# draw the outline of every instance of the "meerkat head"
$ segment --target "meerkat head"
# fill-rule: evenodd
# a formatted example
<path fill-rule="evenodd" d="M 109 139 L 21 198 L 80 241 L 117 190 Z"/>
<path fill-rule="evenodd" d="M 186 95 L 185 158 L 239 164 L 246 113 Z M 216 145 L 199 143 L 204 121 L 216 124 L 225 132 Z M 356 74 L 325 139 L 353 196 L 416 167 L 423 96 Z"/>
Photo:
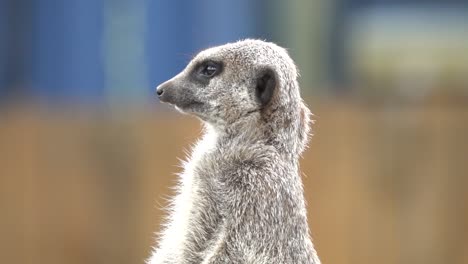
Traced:
<path fill-rule="evenodd" d="M 221 128 L 237 125 L 254 125 L 258 127 L 265 123 L 270 123 L 270 130 L 280 127 L 291 125 L 295 119 L 301 119 L 301 110 L 304 106 L 301 99 L 297 82 L 297 71 L 294 63 L 285 50 L 275 44 L 258 40 L 244 40 L 212 48 L 200 52 L 188 65 L 182 72 L 157 87 L 157 93 L 161 101 L 174 105 L 182 112 L 193 114 L 216 127 Z M 308 109 L 305 118 L 306 124 L 308 120 Z"/>

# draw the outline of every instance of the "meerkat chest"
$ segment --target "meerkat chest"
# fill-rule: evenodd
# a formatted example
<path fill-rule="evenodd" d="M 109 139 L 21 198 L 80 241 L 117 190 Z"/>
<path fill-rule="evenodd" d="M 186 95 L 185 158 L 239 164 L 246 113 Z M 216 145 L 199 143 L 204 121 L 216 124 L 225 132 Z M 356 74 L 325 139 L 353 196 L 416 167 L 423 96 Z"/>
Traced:
<path fill-rule="evenodd" d="M 215 173 L 217 165 L 210 153 L 212 150 L 207 143 L 199 142 L 192 152 L 192 156 L 185 165 L 184 171 L 181 175 L 181 181 L 179 193 L 176 203 L 176 213 L 173 219 L 177 222 L 178 229 L 181 233 L 181 237 L 184 247 L 183 253 L 188 258 L 194 258 L 194 252 L 202 252 L 207 248 L 216 233 L 222 217 L 220 213 L 218 198 L 213 190 L 213 188 L 208 179 L 212 178 Z"/>
<path fill-rule="evenodd" d="M 204 198 L 207 189 L 206 182 L 207 180 L 212 178 L 217 172 L 219 166 L 215 152 L 216 148 L 216 135 L 208 132 L 194 147 L 191 155 L 187 162 L 184 165 L 184 170 L 181 176 L 181 194 L 186 198 L 184 203 L 192 207 L 199 205 Z M 192 208 L 188 211 L 196 211 L 197 208 Z"/>

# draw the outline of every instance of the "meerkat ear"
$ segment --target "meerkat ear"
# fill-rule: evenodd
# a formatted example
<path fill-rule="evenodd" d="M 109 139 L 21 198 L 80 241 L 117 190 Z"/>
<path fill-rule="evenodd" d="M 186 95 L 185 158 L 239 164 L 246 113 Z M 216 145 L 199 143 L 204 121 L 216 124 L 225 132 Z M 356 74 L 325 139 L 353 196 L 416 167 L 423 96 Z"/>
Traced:
<path fill-rule="evenodd" d="M 276 80 L 276 76 L 273 70 L 269 69 L 266 69 L 261 71 L 257 79 L 256 88 L 256 96 L 262 107 L 268 104 L 272 98 L 275 90 L 277 81 Z"/>

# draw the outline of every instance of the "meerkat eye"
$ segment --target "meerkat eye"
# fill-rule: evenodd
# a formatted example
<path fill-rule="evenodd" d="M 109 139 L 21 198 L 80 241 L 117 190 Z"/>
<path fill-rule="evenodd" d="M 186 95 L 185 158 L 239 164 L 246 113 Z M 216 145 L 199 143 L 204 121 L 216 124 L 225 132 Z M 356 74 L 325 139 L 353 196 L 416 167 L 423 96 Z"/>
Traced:
<path fill-rule="evenodd" d="M 207 76 L 211 76 L 215 73 L 217 69 L 216 66 L 212 65 L 206 65 L 203 70 L 202 73 L 202 74 Z"/>
<path fill-rule="evenodd" d="M 215 62 L 209 61 L 205 63 L 201 65 L 201 66 L 199 69 L 199 74 L 206 78 L 210 78 L 214 76 L 218 73 L 220 68 L 218 64 Z"/>

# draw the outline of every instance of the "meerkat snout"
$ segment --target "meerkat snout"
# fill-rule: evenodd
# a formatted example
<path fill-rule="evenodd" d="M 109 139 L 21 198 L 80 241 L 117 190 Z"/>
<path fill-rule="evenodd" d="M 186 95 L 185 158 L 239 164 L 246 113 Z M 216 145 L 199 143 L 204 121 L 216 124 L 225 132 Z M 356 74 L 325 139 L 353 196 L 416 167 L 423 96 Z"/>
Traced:
<path fill-rule="evenodd" d="M 204 104 L 196 98 L 195 93 L 196 91 L 190 87 L 188 87 L 176 79 L 173 79 L 165 82 L 157 87 L 156 92 L 161 102 L 167 103 L 175 106 L 179 109 L 183 111 L 189 109 L 195 109 Z"/>
<path fill-rule="evenodd" d="M 173 99 L 174 101 L 174 93 L 177 92 L 173 90 L 175 89 L 173 86 L 171 82 L 172 81 L 166 81 L 158 86 L 156 90 L 157 95 L 161 102 L 172 104 L 174 104 Z"/>

